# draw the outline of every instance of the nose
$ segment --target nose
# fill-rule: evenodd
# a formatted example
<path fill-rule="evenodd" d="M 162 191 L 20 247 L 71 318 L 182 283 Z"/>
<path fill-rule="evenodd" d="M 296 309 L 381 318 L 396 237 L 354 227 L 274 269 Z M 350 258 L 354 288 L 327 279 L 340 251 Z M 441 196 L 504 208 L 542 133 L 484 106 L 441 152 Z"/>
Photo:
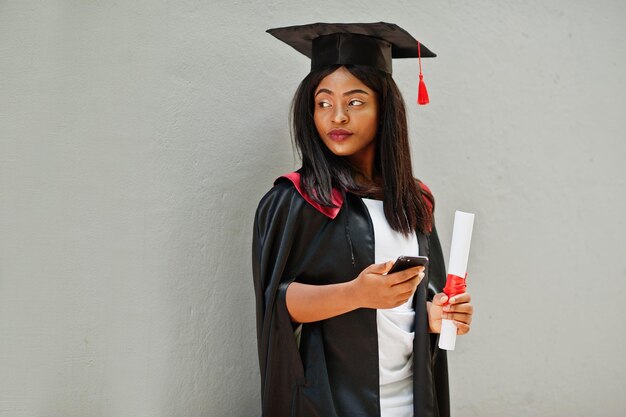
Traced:
<path fill-rule="evenodd" d="M 333 123 L 338 124 L 342 124 L 347 123 L 349 119 L 348 115 L 348 111 L 341 106 L 335 106 L 335 111 L 333 115 Z"/>

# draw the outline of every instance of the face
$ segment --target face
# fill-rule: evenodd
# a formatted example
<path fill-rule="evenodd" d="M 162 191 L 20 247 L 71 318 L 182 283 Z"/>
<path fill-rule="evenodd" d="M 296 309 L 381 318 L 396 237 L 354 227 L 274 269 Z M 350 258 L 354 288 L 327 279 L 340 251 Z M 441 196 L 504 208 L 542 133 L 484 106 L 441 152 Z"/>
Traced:
<path fill-rule="evenodd" d="M 374 163 L 375 141 L 378 123 L 378 105 L 376 93 L 348 71 L 345 67 L 341 67 L 321 80 L 315 91 L 314 96 L 315 107 L 314 114 L 314 122 L 320 137 L 324 143 L 334 154 L 346 157 L 349 161 L 365 170 Z"/>

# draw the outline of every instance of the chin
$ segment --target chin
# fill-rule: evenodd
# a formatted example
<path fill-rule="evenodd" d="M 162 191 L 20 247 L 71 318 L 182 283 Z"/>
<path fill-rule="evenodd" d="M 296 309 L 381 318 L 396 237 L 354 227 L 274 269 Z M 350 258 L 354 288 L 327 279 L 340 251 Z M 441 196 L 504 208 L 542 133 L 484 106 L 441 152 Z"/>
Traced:
<path fill-rule="evenodd" d="M 329 140 L 328 142 L 324 141 L 322 141 L 322 142 L 326 148 L 334 154 L 338 156 L 348 156 L 352 153 L 345 144 L 338 144 L 334 142 Z"/>
<path fill-rule="evenodd" d="M 344 157 L 352 155 L 355 152 L 351 152 L 350 150 L 343 149 L 339 149 L 335 147 L 328 147 L 328 148 L 334 155 Z"/>

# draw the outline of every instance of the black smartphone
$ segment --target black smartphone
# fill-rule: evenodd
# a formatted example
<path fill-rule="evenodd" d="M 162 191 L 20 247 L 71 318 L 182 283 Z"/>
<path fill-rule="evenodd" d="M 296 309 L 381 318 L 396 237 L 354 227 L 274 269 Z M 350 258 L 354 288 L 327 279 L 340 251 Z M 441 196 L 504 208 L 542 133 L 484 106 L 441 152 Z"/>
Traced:
<path fill-rule="evenodd" d="M 386 274 L 389 274 L 405 270 L 412 267 L 419 266 L 426 266 L 428 262 L 428 258 L 423 256 L 399 256 L 393 266 Z"/>

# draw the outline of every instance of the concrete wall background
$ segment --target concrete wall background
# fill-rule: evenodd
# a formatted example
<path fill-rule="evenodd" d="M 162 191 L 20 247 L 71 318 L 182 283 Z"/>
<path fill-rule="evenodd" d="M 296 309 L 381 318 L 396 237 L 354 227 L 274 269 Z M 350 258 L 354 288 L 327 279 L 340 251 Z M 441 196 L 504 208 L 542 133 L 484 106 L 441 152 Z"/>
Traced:
<path fill-rule="evenodd" d="M 440 55 L 424 64 L 432 105 L 415 107 L 417 61 L 395 62 L 395 76 L 409 106 L 415 173 L 432 187 L 438 201 L 436 216 L 447 253 L 454 209 L 477 212 L 469 284 L 478 311 L 471 334 L 460 339 L 450 361 L 454 416 L 617 416 L 626 413 L 623 302 L 626 293 L 625 220 L 626 203 L 625 134 L 626 3 L 618 1 L 424 1 L 292 2 L 280 0 L 267 2 L 135 1 L 0 1 L 0 417 L 258 416 L 259 392 L 250 260 L 251 225 L 255 206 L 276 176 L 297 167 L 288 136 L 288 105 L 296 86 L 308 70 L 308 61 L 263 32 L 270 27 L 320 21 L 390 21 L 400 24 Z"/>

